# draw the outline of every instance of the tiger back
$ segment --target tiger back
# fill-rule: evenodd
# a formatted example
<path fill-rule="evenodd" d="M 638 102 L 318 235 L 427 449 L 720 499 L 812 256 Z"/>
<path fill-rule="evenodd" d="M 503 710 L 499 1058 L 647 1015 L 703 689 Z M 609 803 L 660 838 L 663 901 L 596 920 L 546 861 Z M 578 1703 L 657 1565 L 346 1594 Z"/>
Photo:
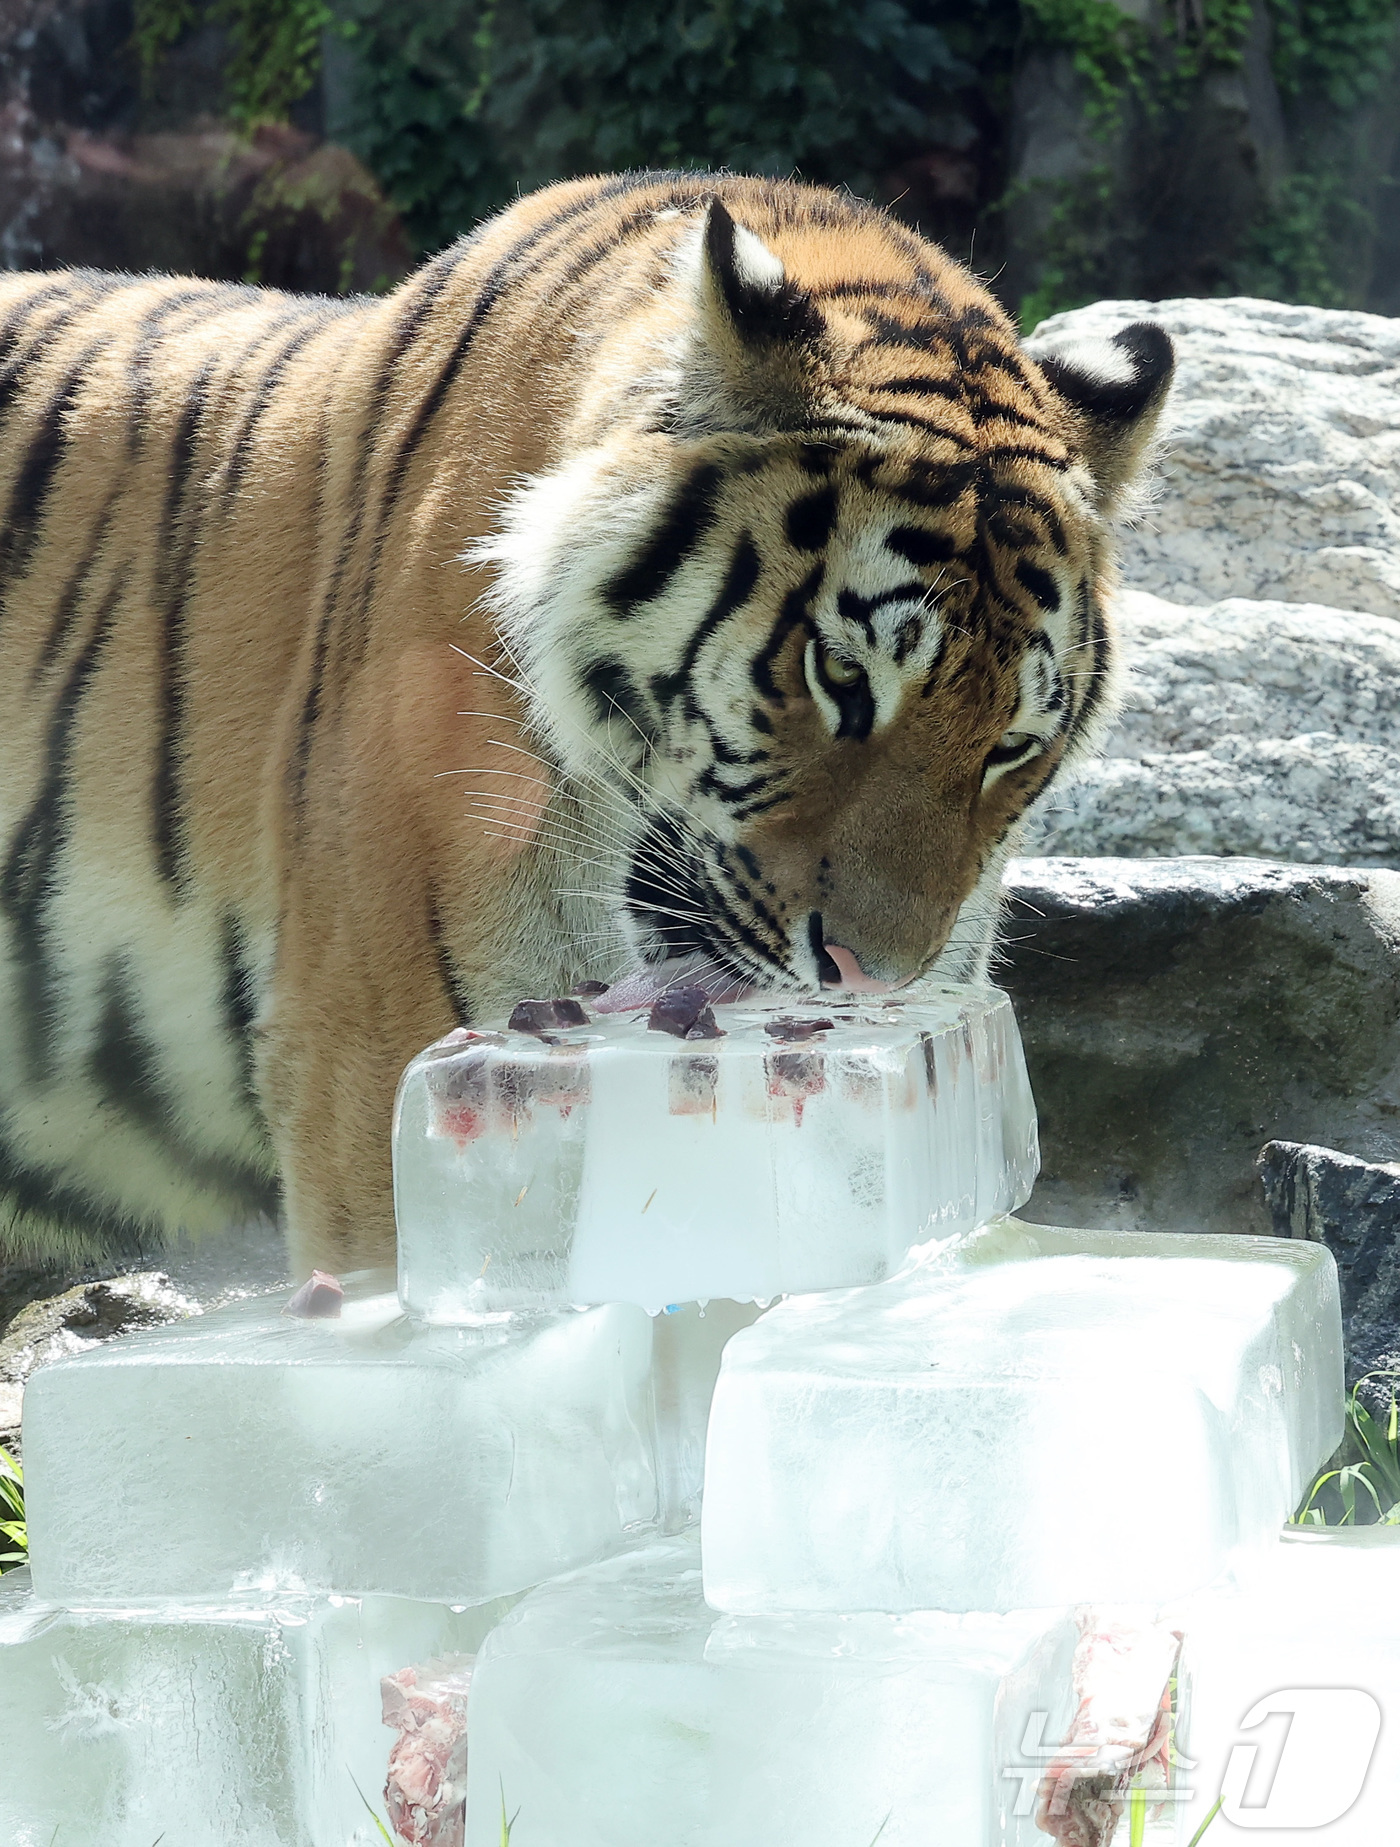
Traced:
<path fill-rule="evenodd" d="M 1171 378 L 1166 336 L 1139 324 L 1091 354 L 1028 356 L 1008 319 L 968 271 L 870 206 L 796 183 L 664 173 L 570 182 L 525 199 L 378 300 L 327 301 L 207 282 L 75 273 L 0 278 L 0 1231 L 11 1251 L 115 1258 L 258 1211 L 285 1211 L 296 1263 L 349 1267 L 393 1252 L 388 1133 L 396 1077 L 414 1051 L 447 1028 L 593 976 L 635 1002 L 667 983 L 870 991 L 985 975 L 1003 866 L 1026 812 L 1096 739 L 1112 706 L 1111 535 Z"/>

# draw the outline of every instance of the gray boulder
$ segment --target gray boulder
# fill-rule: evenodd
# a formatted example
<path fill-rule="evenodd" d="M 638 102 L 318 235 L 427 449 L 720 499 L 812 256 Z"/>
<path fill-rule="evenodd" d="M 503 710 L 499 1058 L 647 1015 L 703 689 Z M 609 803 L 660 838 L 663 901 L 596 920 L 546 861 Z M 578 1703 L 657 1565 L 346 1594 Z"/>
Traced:
<path fill-rule="evenodd" d="M 0 1333 L 0 1445 L 11 1447 L 17 1438 L 24 1387 L 31 1374 L 51 1362 L 137 1328 L 167 1323 L 201 1312 L 198 1304 L 180 1291 L 163 1272 L 149 1271 L 81 1283 L 56 1295 L 28 1303 Z"/>
<path fill-rule="evenodd" d="M 1122 716 L 1101 758 L 1055 798 L 1034 842 L 1039 853 L 1157 855 L 1192 853 L 1258 856 L 1332 865 L 1398 865 L 1400 855 L 1400 625 L 1387 619 L 1311 606 L 1229 599 L 1208 609 L 1189 609 L 1131 590 L 1120 597 L 1118 615 L 1129 671 Z"/>
<path fill-rule="evenodd" d="M 1337 1261 L 1346 1339 L 1348 1385 L 1378 1370 L 1400 1375 L 1400 1163 L 1369 1163 L 1330 1148 L 1273 1140 L 1262 1149 L 1257 1165 L 1276 1234 L 1327 1243 Z M 1376 1381 L 1362 1389 L 1374 1407 L 1389 1407 L 1388 1381 Z"/>
<path fill-rule="evenodd" d="M 1400 681 L 1400 331 L 1395 321 L 1371 315 L 1242 299 L 1098 303 L 1042 323 L 1029 344 L 1043 351 L 1150 316 L 1176 340 L 1179 368 L 1168 410 L 1157 496 L 1122 545 L 1125 590 L 1118 611 L 1129 675 L 1123 715 L 1102 759 L 1057 796 L 1027 845 L 1043 854 L 1255 854 L 1319 864 L 1400 866 L 1400 724 L 1394 690 Z"/>
<path fill-rule="evenodd" d="M 1260 1145 L 1275 1138 L 1345 1148 L 1368 1162 L 1400 1161 L 1400 873 L 1299 866 L 1244 859 L 1065 859 L 1016 860 L 1009 869 L 1005 959 L 996 977 L 1014 998 L 1041 1120 L 1043 1174 L 1025 1216 L 1064 1225 L 1269 1233 L 1272 1225 L 1253 1169 Z"/>
<path fill-rule="evenodd" d="M 1205 605 L 1236 595 L 1400 617 L 1400 323 L 1383 316 L 1248 299 L 1103 302 L 1043 321 L 1027 344 L 1044 352 L 1085 335 L 1106 336 L 1133 320 L 1149 318 L 1164 326 L 1176 343 L 1179 369 L 1168 412 L 1159 493 L 1145 521 L 1124 540 L 1124 581 L 1179 603 Z"/>

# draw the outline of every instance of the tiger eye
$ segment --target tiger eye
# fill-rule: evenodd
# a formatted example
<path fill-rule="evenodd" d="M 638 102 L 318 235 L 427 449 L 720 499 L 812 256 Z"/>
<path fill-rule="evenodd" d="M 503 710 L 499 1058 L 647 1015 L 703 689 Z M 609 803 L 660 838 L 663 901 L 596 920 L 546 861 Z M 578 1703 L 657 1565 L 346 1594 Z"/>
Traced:
<path fill-rule="evenodd" d="M 860 682 L 865 676 L 861 668 L 832 654 L 823 644 L 819 644 L 819 662 L 823 678 L 833 686 L 850 687 Z"/>

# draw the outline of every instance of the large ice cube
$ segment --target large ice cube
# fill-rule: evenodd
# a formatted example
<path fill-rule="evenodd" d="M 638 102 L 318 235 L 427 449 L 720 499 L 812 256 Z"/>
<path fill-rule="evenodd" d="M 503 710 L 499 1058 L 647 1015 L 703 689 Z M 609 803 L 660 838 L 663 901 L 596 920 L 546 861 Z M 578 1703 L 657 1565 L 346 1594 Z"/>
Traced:
<path fill-rule="evenodd" d="M 500 1847 L 503 1802 L 513 1847 L 769 1847 L 778 1842 L 830 1847 L 991 1847 L 1011 1788 L 994 1756 L 994 1725 L 999 1704 L 1044 1716 L 1035 1736 L 1061 1737 L 1071 1714 L 1071 1626 L 1055 1616 L 1010 1617 L 884 1616 L 718 1618 L 704 1605 L 693 1539 L 669 1540 L 535 1591 L 492 1632 L 477 1661 L 469 1715 L 468 1847 Z M 1020 1746 L 1027 1727 L 1004 1712 L 1002 1730 Z"/>
<path fill-rule="evenodd" d="M 1010 1002 L 995 989 L 956 989 L 918 1002 L 802 1003 L 783 998 L 714 1008 L 722 1036 L 689 1041 L 649 1027 L 647 1014 L 606 1015 L 543 1034 L 458 1030 L 409 1065 L 395 1106 L 394 1159 L 402 1300 L 412 1314 L 447 1323 L 479 1309 L 531 1302 L 635 1302 L 649 1309 L 722 1296 L 742 1301 L 879 1280 L 902 1262 L 910 1246 L 969 1229 L 1028 1197 L 1038 1162 L 1034 1113 Z"/>
<path fill-rule="evenodd" d="M 1192 1794 L 1182 1813 L 1183 1840 L 1196 1831 L 1222 1792 L 1227 1806 L 1205 1835 L 1205 1847 L 1250 1842 L 1256 1847 L 1377 1847 L 1396 1838 L 1400 1794 L 1400 1529 L 1373 1528 L 1294 1529 L 1242 1575 L 1239 1595 L 1215 1594 L 1192 1600 L 1174 1613 L 1186 1632 L 1185 1655 L 1193 1676 L 1193 1697 L 1184 1743 Z"/>
<path fill-rule="evenodd" d="M 703 1515 L 706 1595 L 724 1610 L 998 1610 L 1081 1601 L 1156 1601 L 1212 1581 L 1239 1547 L 1268 1543 L 1342 1433 L 1342 1368 L 1335 1264 L 1323 1246 L 1265 1238 L 1069 1232 L 1003 1220 L 925 1266 L 871 1289 L 784 1302 L 727 1345 L 710 1420 Z"/>
<path fill-rule="evenodd" d="M 252 1299 L 173 1326 L 130 1335 L 44 1369 L 31 1381 L 23 1414 L 35 1588 L 58 1603 L 213 1595 L 259 1585 L 433 1597 L 464 1604 L 509 1593 L 601 1556 L 657 1513 L 650 1398 L 651 1321 L 635 1306 L 504 1314 L 456 1328 L 415 1328 L 379 1276 L 350 1281 L 340 1319 L 293 1319 L 281 1313 L 285 1295 Z"/>
<path fill-rule="evenodd" d="M 36 1600 L 18 1572 L 0 1582 L 0 1840 L 12 1847 L 220 1847 L 379 1847 L 383 1838 L 360 1795 L 384 1816 L 383 1788 L 395 1734 L 382 1723 L 381 1677 L 438 1657 L 471 1655 L 502 1611 L 501 1604 L 465 1610 L 396 1598 L 283 1598 L 224 1606 L 196 1604 L 70 1611 Z"/>

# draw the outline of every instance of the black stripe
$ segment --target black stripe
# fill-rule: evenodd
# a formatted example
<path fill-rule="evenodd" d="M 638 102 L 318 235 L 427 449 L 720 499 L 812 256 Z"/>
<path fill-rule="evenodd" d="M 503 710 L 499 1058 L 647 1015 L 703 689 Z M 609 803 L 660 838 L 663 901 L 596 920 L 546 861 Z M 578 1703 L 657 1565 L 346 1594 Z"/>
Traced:
<path fill-rule="evenodd" d="M 1026 559 L 1021 559 L 1016 563 L 1015 574 L 1017 579 L 1043 609 L 1047 611 L 1058 609 L 1061 600 L 1059 589 L 1052 575 Z"/>
<path fill-rule="evenodd" d="M 298 827 L 304 818 L 305 789 L 314 732 L 320 717 L 333 607 L 328 596 L 318 616 L 310 677 L 304 694 L 293 748 L 287 771 L 289 793 Z"/>
<path fill-rule="evenodd" d="M 441 984 L 457 1026 L 469 1026 L 472 1015 L 467 991 L 449 947 L 434 893 L 430 890 L 427 897 L 427 923 Z"/>
<path fill-rule="evenodd" d="M 885 543 L 888 548 L 915 566 L 926 567 L 951 561 L 959 555 L 959 546 L 954 535 L 929 531 L 926 527 L 905 527 L 893 528 L 886 536 Z"/>
<path fill-rule="evenodd" d="M 1076 672 L 1071 675 L 1077 686 L 1087 676 L 1089 683 L 1066 730 L 1066 747 L 1070 746 L 1086 728 L 1105 696 L 1107 668 L 1111 644 L 1107 626 L 1093 603 L 1087 583 L 1080 592 L 1086 644 L 1091 648 L 1091 669 L 1088 675 Z"/>
<path fill-rule="evenodd" d="M 703 619 L 692 631 L 678 667 L 673 673 L 653 675 L 650 682 L 651 691 L 661 705 L 669 705 L 686 689 L 700 651 L 713 633 L 748 601 L 758 582 L 762 564 L 750 532 L 742 531 L 738 538 L 720 590 Z"/>
<path fill-rule="evenodd" d="M 176 1105 L 161 1079 L 159 1054 L 138 1020 L 131 976 L 120 954 L 110 957 L 104 970 L 96 1035 L 88 1062 L 89 1074 L 107 1106 L 149 1137 L 179 1174 L 245 1210 L 275 1215 L 279 1201 L 278 1183 L 241 1161 L 217 1151 L 191 1146 L 180 1122 Z"/>
<path fill-rule="evenodd" d="M 895 481 L 877 484 L 881 490 L 909 504 L 927 508 L 940 509 L 954 504 L 977 484 L 981 470 L 977 462 L 960 462 L 946 464 L 922 463 L 911 466 L 905 474 Z"/>
<path fill-rule="evenodd" d="M 230 911 L 224 914 L 220 927 L 220 958 L 223 970 L 220 1001 L 225 1030 L 234 1049 L 240 1095 L 249 1112 L 261 1123 L 262 1119 L 257 1095 L 254 1072 L 253 1034 L 256 1006 L 253 974 L 245 956 L 242 933 L 236 916 Z"/>
<path fill-rule="evenodd" d="M 958 403 L 965 403 L 967 398 L 966 382 L 958 378 L 943 379 L 921 375 L 900 377 L 866 384 L 864 390 L 874 393 L 934 396 Z"/>
<path fill-rule="evenodd" d="M 927 417 L 890 408 L 882 408 L 869 414 L 882 424 L 893 423 L 925 430 L 954 444 L 963 450 L 974 451 L 978 446 L 976 441 Z"/>
<path fill-rule="evenodd" d="M 188 388 L 173 437 L 160 531 L 158 562 L 161 615 L 158 662 L 158 722 L 155 764 L 151 786 L 153 846 L 160 877 L 178 898 L 185 888 L 182 776 L 187 693 L 185 650 L 186 608 L 192 586 L 197 527 L 186 511 L 213 362 L 208 361 Z"/>
<path fill-rule="evenodd" d="M 121 490 L 119 485 L 109 492 L 82 555 L 70 574 L 59 597 L 42 646 L 28 678 L 30 690 L 48 672 L 66 644 L 90 579 L 101 555 Z"/>
<path fill-rule="evenodd" d="M 318 315 L 310 323 L 301 327 L 284 345 L 256 384 L 229 451 L 222 486 L 222 498 L 225 511 L 231 506 L 240 488 L 252 448 L 257 425 L 270 406 L 289 365 L 299 352 L 330 323 L 330 318 Z"/>
<path fill-rule="evenodd" d="M 85 381 L 86 368 L 107 340 L 91 343 L 79 357 L 41 411 L 19 469 L 0 532 L 0 598 L 7 598 L 12 581 L 22 578 L 30 564 L 42 521 L 46 500 L 69 439 L 68 416 Z"/>
<path fill-rule="evenodd" d="M 751 680 L 762 696 L 780 704 L 785 703 L 785 695 L 773 679 L 772 666 L 792 630 L 799 626 L 810 627 L 809 605 L 818 592 L 824 576 L 824 565 L 818 562 L 802 583 L 787 594 L 765 645 L 754 658 L 750 667 Z"/>
<path fill-rule="evenodd" d="M 819 551 L 828 543 L 837 515 L 837 490 L 832 484 L 797 499 L 787 508 L 786 529 L 788 541 L 794 548 L 805 551 Z"/>
<path fill-rule="evenodd" d="M 0 419 L 5 418 L 23 389 L 29 373 L 47 357 L 64 332 L 93 307 L 99 304 L 107 290 L 95 292 L 82 301 L 63 308 L 43 325 L 29 345 L 20 350 L 13 350 L 0 372 Z M 41 295 L 31 299 L 31 305 L 45 297 Z M 21 319 L 20 332 L 27 315 Z M 18 348 L 18 339 L 13 346 Z"/>
<path fill-rule="evenodd" d="M 1005 444 L 988 447 L 985 451 L 985 461 L 988 466 L 1001 461 L 1025 460 L 1048 467 L 1056 472 L 1066 472 L 1072 465 L 1067 457 L 1058 457 L 1047 450 L 1026 445 Z"/>
<path fill-rule="evenodd" d="M 926 587 L 921 580 L 912 580 L 867 598 L 850 589 L 842 589 L 837 596 L 837 613 L 862 628 L 870 640 L 874 642 L 873 616 L 882 608 L 895 604 L 907 602 L 922 603 L 927 593 Z"/>
<path fill-rule="evenodd" d="M 134 457 L 142 447 L 146 433 L 146 416 L 151 390 L 151 358 L 168 331 L 163 324 L 190 303 L 207 301 L 208 289 L 190 286 L 164 296 L 140 320 L 126 366 L 129 391 L 127 433 L 127 453 Z"/>
<path fill-rule="evenodd" d="M 10 1240 L 18 1239 L 18 1248 L 23 1250 L 27 1240 L 34 1240 L 42 1253 L 63 1248 L 78 1234 L 93 1238 L 100 1245 L 100 1255 L 111 1260 L 140 1258 L 161 1247 L 161 1227 L 94 1196 L 51 1169 L 25 1164 L 5 1137 L 0 1134 L 0 1209 Z"/>
<path fill-rule="evenodd" d="M 57 1014 L 56 976 L 49 954 L 46 926 L 48 906 L 55 895 L 59 860 L 69 832 L 68 787 L 73 732 L 78 711 L 107 642 L 126 583 L 125 573 L 112 584 L 99 611 L 92 635 L 73 665 L 50 713 L 45 742 L 45 772 L 40 788 L 12 842 L 0 878 L 0 904 L 11 918 L 24 1058 L 31 1080 L 44 1081 L 52 1070 L 52 1036 Z"/>
<path fill-rule="evenodd" d="M 1058 511 L 1047 498 L 1033 490 L 1014 484 L 991 483 L 987 490 L 987 499 L 997 506 L 1020 505 L 1038 515 L 1044 525 L 1047 541 L 1062 557 L 1068 553 L 1068 543 Z"/>
<path fill-rule="evenodd" d="M 629 617 L 637 607 L 660 596 L 715 523 L 724 471 L 716 464 L 708 463 L 696 467 L 683 481 L 635 558 L 600 591 L 602 599 L 619 619 Z"/>
<path fill-rule="evenodd" d="M 639 735 L 639 741 L 654 744 L 655 736 L 639 690 L 625 666 L 614 657 L 592 660 L 580 669 L 580 680 L 593 708 L 597 723 L 605 726 L 615 717 L 619 715 L 631 725 Z"/>
<path fill-rule="evenodd" d="M 762 967 L 782 964 L 771 944 L 765 942 L 749 920 L 739 916 L 728 902 L 725 894 L 715 881 L 706 875 L 704 882 L 704 891 L 707 901 L 706 908 L 715 920 L 727 926 L 731 939 L 743 945 Z M 763 806 L 772 806 L 783 797 L 778 797 Z"/>
<path fill-rule="evenodd" d="M 924 623 L 920 616 L 911 616 L 901 625 L 897 634 L 893 651 L 893 657 L 896 664 L 902 666 L 911 654 L 921 644 L 924 633 Z"/>
<path fill-rule="evenodd" d="M 982 426 L 994 421 L 1003 421 L 1019 427 L 1037 429 L 1048 435 L 1043 418 L 1023 411 L 1017 408 L 976 393 L 970 393 L 967 401 L 975 424 Z"/>
<path fill-rule="evenodd" d="M 808 292 L 818 301 L 865 298 L 904 301 L 913 300 L 921 310 L 926 304 L 927 298 L 923 292 L 908 282 L 857 278 L 836 282 L 808 286 Z"/>
<path fill-rule="evenodd" d="M 695 783 L 696 792 L 712 793 L 727 805 L 733 806 L 741 804 L 749 798 L 770 788 L 774 780 L 776 772 L 761 773 L 743 784 L 730 785 L 720 780 L 716 767 L 712 765 L 705 769 Z"/>

